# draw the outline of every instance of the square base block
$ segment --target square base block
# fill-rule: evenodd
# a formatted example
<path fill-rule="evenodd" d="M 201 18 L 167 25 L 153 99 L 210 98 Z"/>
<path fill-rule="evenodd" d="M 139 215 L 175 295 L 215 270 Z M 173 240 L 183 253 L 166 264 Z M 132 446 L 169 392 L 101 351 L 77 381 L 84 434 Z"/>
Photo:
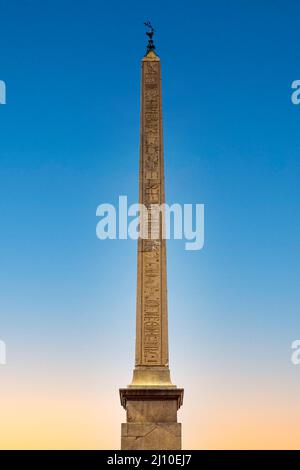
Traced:
<path fill-rule="evenodd" d="M 121 450 L 181 450 L 181 423 L 122 423 L 121 428 Z"/>

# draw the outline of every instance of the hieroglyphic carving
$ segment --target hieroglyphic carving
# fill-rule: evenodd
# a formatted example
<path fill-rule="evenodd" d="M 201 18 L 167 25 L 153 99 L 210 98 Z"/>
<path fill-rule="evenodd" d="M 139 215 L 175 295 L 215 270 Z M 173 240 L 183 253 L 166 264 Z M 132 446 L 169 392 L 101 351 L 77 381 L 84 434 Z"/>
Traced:
<path fill-rule="evenodd" d="M 161 120 L 160 97 L 160 79 L 159 62 L 144 62 L 143 79 L 143 131 L 142 180 L 142 203 L 149 209 L 152 204 L 161 204 L 161 167 L 160 132 Z M 142 361 L 143 365 L 161 365 L 161 348 L 162 344 L 161 329 L 162 315 L 161 270 L 162 263 L 161 254 L 161 241 L 157 239 L 150 239 L 152 225 L 151 216 L 148 211 L 148 239 L 142 241 Z"/>

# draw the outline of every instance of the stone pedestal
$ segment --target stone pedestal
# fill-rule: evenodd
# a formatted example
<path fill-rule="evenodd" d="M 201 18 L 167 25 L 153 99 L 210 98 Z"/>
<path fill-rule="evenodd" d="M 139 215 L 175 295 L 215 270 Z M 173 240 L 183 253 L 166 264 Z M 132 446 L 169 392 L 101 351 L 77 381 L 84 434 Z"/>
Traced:
<path fill-rule="evenodd" d="M 122 423 L 121 434 L 121 450 L 181 450 L 181 424 L 177 422 L 177 412 L 181 405 L 183 400 L 183 389 L 171 388 L 147 388 L 130 388 L 120 389 L 120 397 L 122 406 L 125 408 L 126 412 L 127 423 Z"/>
<path fill-rule="evenodd" d="M 126 410 L 126 423 L 122 423 L 121 444 L 122 450 L 181 450 L 181 425 L 177 421 L 177 412 L 183 401 L 183 389 L 177 389 L 171 382 L 169 366 L 168 345 L 167 273 L 166 268 L 166 242 L 163 223 L 165 198 L 161 82 L 161 69 L 160 60 L 152 46 L 142 60 L 141 101 L 140 154 L 139 187 L 139 201 L 147 210 L 147 216 L 141 219 L 141 234 L 146 235 L 138 238 L 137 296 L 136 311 L 136 344 L 135 365 L 132 382 L 128 388 L 120 389 L 121 404 Z M 158 210 L 159 217 L 155 217 L 154 207 Z"/>

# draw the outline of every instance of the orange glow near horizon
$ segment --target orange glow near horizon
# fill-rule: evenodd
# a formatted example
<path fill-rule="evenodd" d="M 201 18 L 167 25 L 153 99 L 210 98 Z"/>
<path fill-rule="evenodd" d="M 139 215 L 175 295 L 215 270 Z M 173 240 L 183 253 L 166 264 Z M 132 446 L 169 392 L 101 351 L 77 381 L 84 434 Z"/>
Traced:
<path fill-rule="evenodd" d="M 8 389 L 2 390 L 0 407 L 1 421 L 1 430 L 0 449 L 119 449 L 120 441 L 120 423 L 125 420 L 125 415 L 119 403 L 117 390 L 113 397 L 108 395 L 99 396 L 95 394 L 88 394 L 81 390 L 64 387 L 64 392 L 48 383 L 33 387 L 30 383 L 22 388 L 15 388 L 13 393 Z M 221 400 L 217 393 L 209 397 L 204 394 L 198 403 L 199 408 L 192 403 L 195 396 L 186 397 L 184 406 L 179 413 L 179 419 L 183 427 L 183 448 L 188 449 L 300 449 L 299 428 L 300 412 L 295 395 L 289 398 L 272 393 L 272 387 L 262 396 L 251 393 L 251 400 L 245 391 L 238 396 L 230 395 L 226 390 Z"/>

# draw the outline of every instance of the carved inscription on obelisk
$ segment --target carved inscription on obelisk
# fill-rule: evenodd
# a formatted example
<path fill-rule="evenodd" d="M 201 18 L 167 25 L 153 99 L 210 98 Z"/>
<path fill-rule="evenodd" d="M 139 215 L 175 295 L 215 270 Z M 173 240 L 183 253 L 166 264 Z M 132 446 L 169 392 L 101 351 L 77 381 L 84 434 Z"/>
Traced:
<path fill-rule="evenodd" d="M 162 237 L 161 218 L 151 217 L 150 207 L 164 203 L 164 180 L 162 132 L 161 89 L 161 75 L 159 58 L 155 55 L 147 54 L 142 63 L 142 91 L 140 169 L 140 202 L 148 209 L 147 227 L 148 238 L 139 240 L 138 247 L 138 278 L 137 301 L 137 329 L 136 366 L 168 366 L 167 307 L 166 278 L 166 254 L 165 241 Z M 158 235 L 154 238 L 150 238 L 154 231 Z"/>

